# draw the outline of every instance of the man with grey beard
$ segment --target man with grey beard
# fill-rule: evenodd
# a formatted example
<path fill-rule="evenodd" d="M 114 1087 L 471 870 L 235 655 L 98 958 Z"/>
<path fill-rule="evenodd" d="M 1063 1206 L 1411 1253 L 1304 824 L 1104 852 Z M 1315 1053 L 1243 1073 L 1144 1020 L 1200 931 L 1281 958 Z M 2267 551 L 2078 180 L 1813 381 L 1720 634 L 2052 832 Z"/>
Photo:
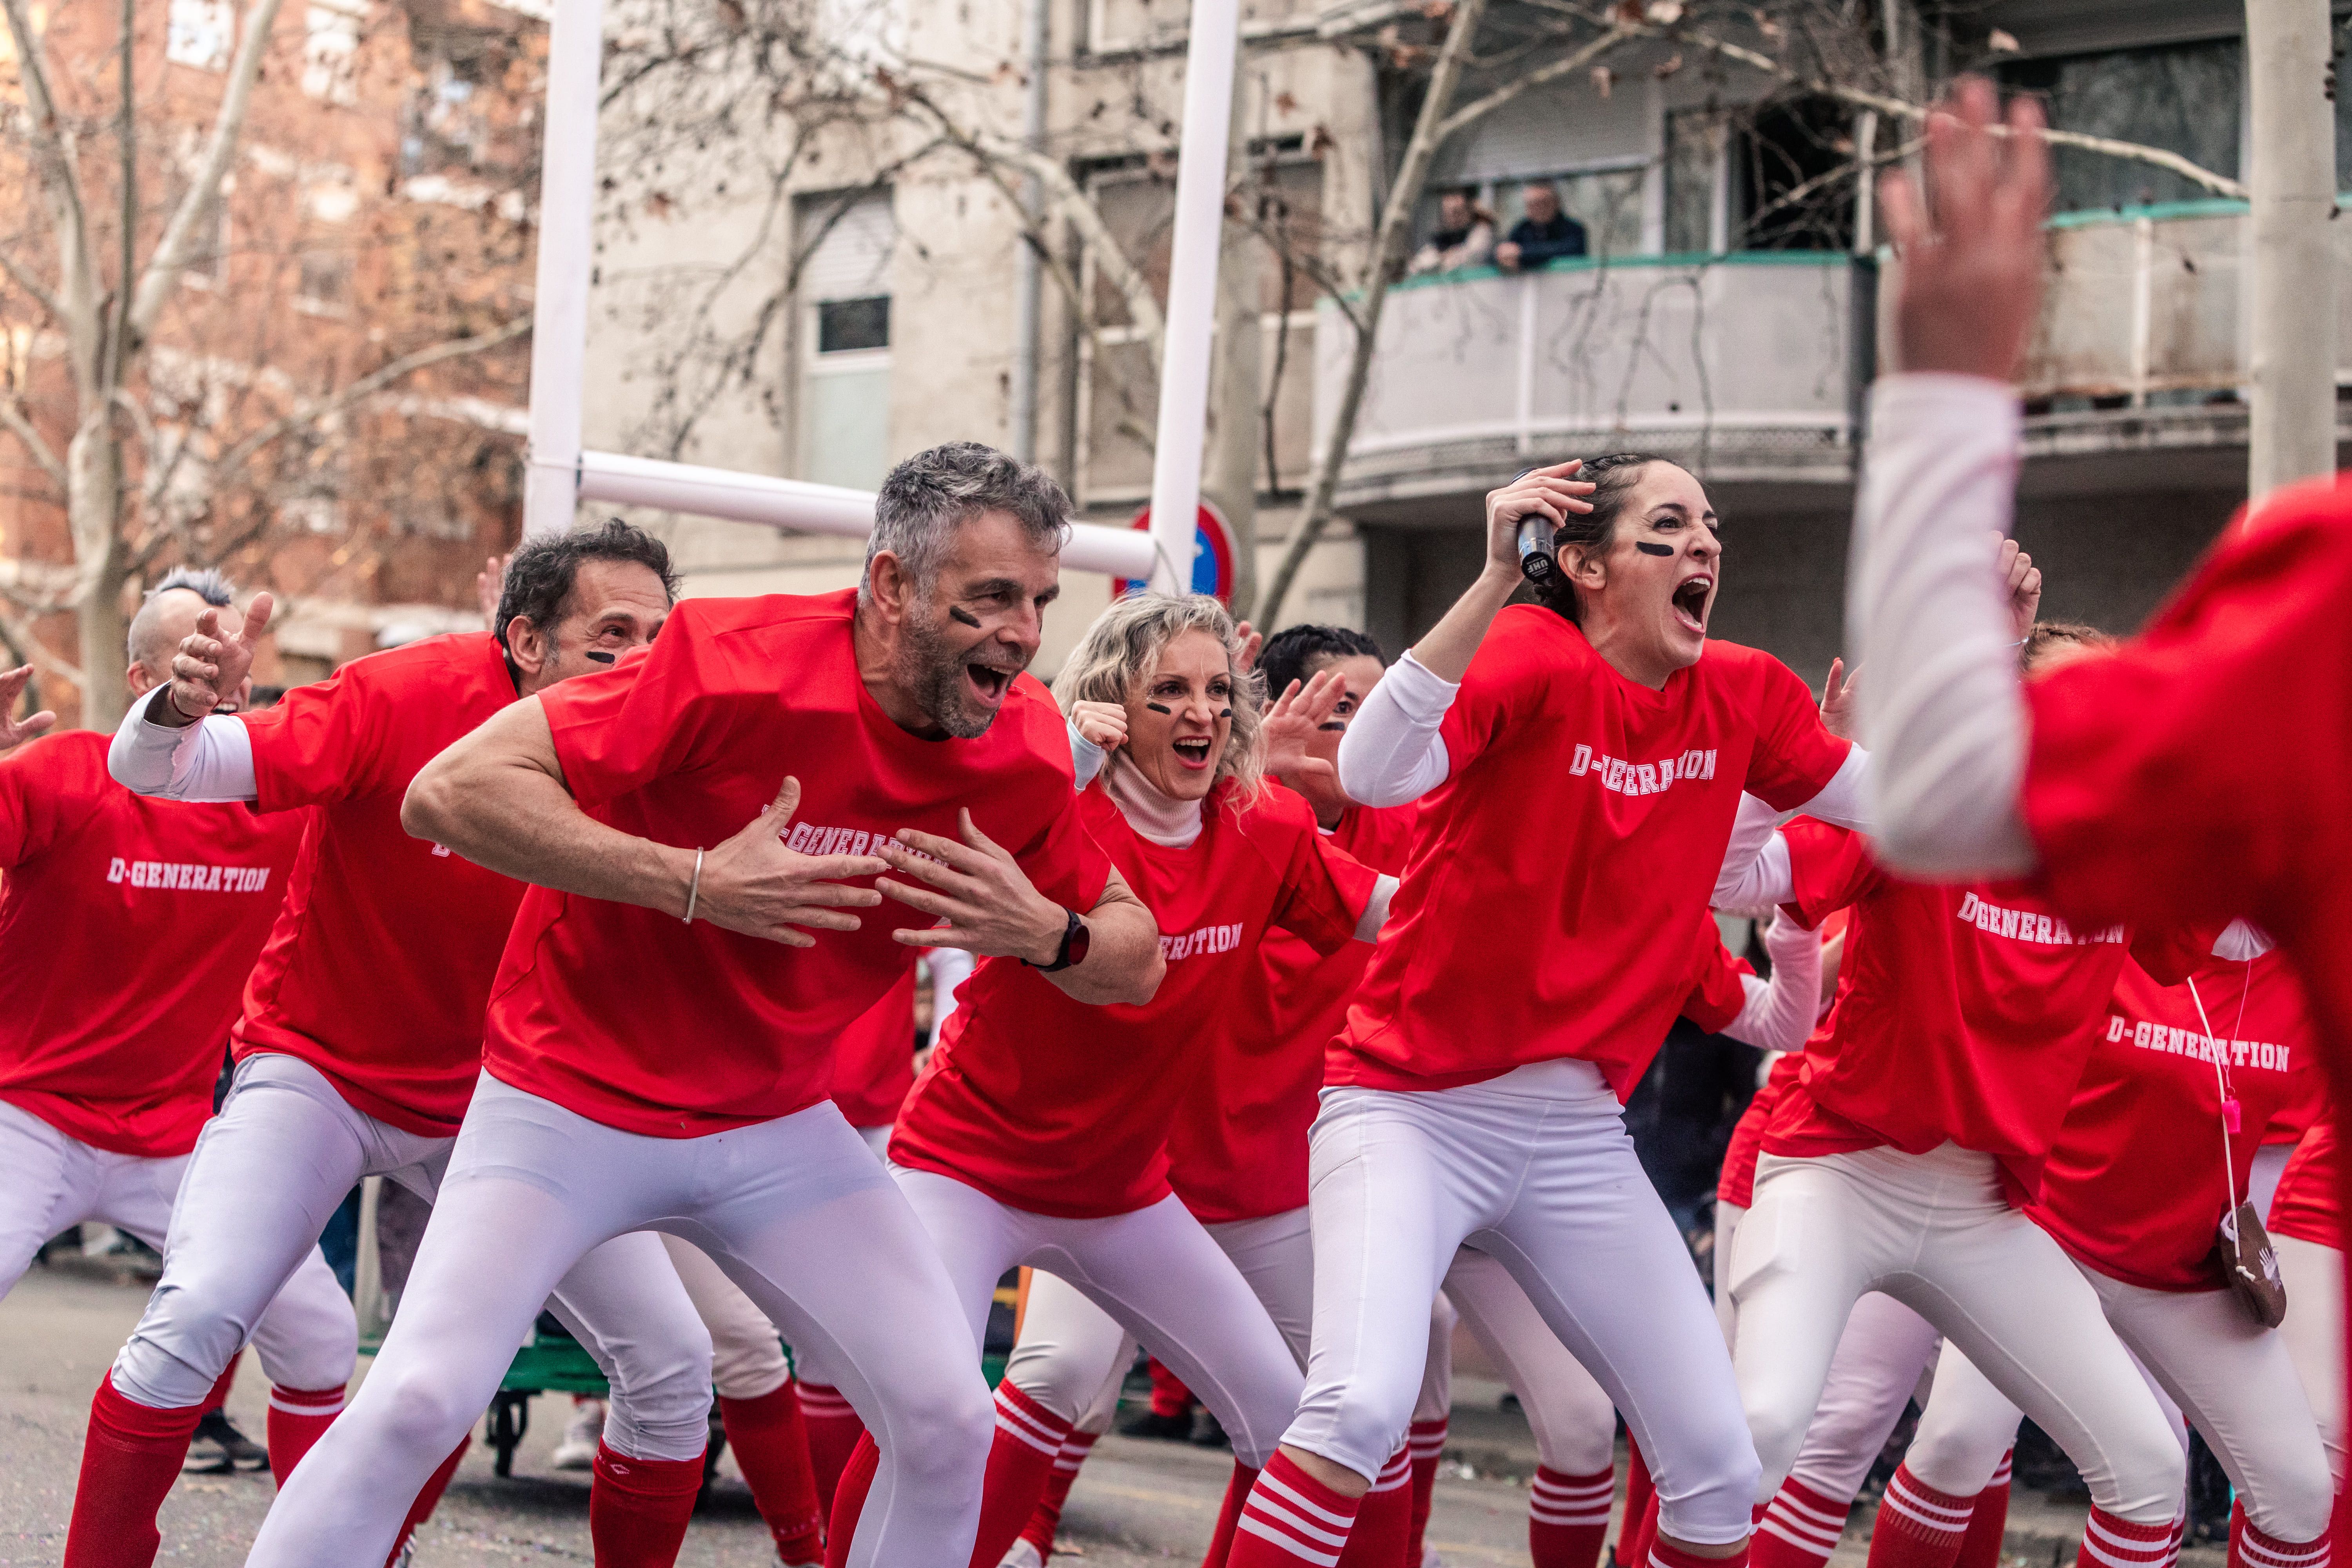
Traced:
<path fill-rule="evenodd" d="M 1055 588 L 1069 502 L 1048 476 L 982 446 L 958 442 L 908 458 L 882 487 L 862 586 L 854 594 L 684 601 L 643 656 L 520 701 L 427 763 L 408 790 L 404 826 L 472 861 L 530 883 L 489 1005 L 482 1077 L 394 1326 L 361 1395 L 280 1495 L 249 1559 L 257 1565 L 366 1561 L 390 1544 L 404 1488 L 422 1480 L 492 1392 L 550 1282 L 607 1237 L 649 1227 L 709 1253 L 794 1344 L 818 1352 L 882 1447 L 883 1464 L 849 1561 L 854 1568 L 964 1568 L 994 1419 L 975 1343 L 927 1233 L 885 1170 L 829 1100 L 834 1041 L 932 945 L 1020 958 L 1089 1004 L 1147 1001 L 1162 973 L 1156 924 L 1080 826 L 1064 720 L 1048 693 L 1025 674 Z M 632 1483 L 690 1498 L 700 1477 L 640 1465 Z"/>

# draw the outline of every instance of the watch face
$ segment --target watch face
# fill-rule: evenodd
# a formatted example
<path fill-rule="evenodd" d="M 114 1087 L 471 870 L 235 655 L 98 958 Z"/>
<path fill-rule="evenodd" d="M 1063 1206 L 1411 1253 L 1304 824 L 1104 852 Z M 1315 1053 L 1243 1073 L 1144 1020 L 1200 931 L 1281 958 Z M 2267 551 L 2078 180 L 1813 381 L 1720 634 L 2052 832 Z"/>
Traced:
<path fill-rule="evenodd" d="M 1083 962 L 1087 955 L 1090 942 L 1090 928 L 1081 920 L 1075 922 L 1066 945 L 1065 962 L 1066 965 L 1076 965 Z"/>

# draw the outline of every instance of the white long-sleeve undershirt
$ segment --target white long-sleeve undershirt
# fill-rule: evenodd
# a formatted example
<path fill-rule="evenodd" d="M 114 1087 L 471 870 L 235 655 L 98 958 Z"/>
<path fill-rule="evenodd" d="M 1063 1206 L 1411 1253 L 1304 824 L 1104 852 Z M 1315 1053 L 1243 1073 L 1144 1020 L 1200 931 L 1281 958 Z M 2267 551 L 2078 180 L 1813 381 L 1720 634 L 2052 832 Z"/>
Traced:
<path fill-rule="evenodd" d="M 1820 935 L 1784 917 L 1777 919 L 1763 931 L 1763 942 L 1773 969 L 1769 982 L 1753 975 L 1742 975 L 1747 1002 L 1738 1017 L 1721 1032 L 1735 1039 L 1764 1050 L 1784 1052 L 1801 1048 L 1818 1016 L 1822 951 Z"/>
<path fill-rule="evenodd" d="M 1352 800 L 1370 806 L 1386 807 L 1408 804 L 1444 782 L 1450 772 L 1450 759 L 1439 729 L 1461 687 L 1429 671 L 1408 649 L 1372 689 L 1342 736 L 1337 757 L 1341 789 Z"/>
<path fill-rule="evenodd" d="M 2011 628 L 1992 559 L 1994 538 L 2010 531 L 2021 438 L 2019 405 L 2011 388 L 1990 380 L 1962 375 L 1910 374 L 1885 377 L 1873 387 L 1870 435 L 1857 503 L 1848 607 L 1849 636 L 1868 675 L 1861 694 L 1865 728 L 1879 758 L 1874 779 L 1877 850 L 1890 867 L 1908 876 L 1942 880 L 2027 875 L 2036 862 L 2018 806 L 2029 735 Z"/>
<path fill-rule="evenodd" d="M 110 776 L 136 794 L 194 803 L 257 800 L 257 784 L 249 734 L 242 721 L 233 717 L 209 716 L 196 723 L 176 728 L 149 721 L 146 716 L 155 703 L 168 700 L 169 687 L 162 687 L 131 704 L 110 743 L 108 761 Z"/>

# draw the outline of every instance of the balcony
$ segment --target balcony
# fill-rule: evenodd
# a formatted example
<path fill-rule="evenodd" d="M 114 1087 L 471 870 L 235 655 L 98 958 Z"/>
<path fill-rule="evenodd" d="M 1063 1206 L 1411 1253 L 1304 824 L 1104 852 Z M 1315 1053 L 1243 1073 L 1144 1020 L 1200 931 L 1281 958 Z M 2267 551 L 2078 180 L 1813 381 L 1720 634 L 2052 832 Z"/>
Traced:
<path fill-rule="evenodd" d="M 1840 253 L 1754 252 L 1708 258 L 1678 257 L 1578 261 L 1517 277 L 1484 268 L 1402 282 L 1390 296 L 1379 327 L 1380 342 L 1339 487 L 1339 510 L 1365 522 L 1411 522 L 1443 502 L 1484 491 L 1535 461 L 1628 447 L 1658 452 L 1721 486 L 1844 485 L 1849 479 L 1849 259 Z M 1327 300 L 1317 319 L 1316 444 L 1325 445 L 1355 340 L 1346 318 Z"/>

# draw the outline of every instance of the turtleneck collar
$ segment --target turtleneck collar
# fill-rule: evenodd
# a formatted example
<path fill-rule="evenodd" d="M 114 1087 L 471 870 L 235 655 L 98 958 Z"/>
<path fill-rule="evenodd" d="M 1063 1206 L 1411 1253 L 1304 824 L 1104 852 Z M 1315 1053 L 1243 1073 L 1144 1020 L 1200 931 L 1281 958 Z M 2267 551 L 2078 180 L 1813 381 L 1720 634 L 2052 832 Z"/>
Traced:
<path fill-rule="evenodd" d="M 1153 784 L 1121 753 L 1115 753 L 1101 784 L 1134 831 L 1146 840 L 1170 848 L 1189 847 L 1198 838 L 1202 827 L 1202 801 L 1181 800 L 1167 795 Z"/>

